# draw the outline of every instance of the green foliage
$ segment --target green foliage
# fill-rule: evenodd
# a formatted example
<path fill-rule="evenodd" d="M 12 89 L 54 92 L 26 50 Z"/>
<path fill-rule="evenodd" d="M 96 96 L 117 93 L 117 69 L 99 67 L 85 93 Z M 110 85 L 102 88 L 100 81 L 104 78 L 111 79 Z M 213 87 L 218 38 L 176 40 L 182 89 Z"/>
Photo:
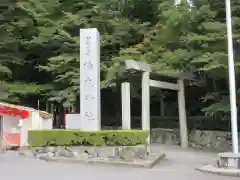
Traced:
<path fill-rule="evenodd" d="M 0 60 L 0 79 L 1 83 L 0 92 L 0 100 L 4 100 L 9 102 L 13 101 L 14 102 L 18 101 L 21 96 L 32 94 L 39 94 L 44 86 L 34 83 L 24 82 L 18 78 L 18 74 L 25 74 L 22 70 L 28 63 L 25 58 L 26 56 L 26 49 L 25 45 L 28 41 L 30 37 L 34 34 L 33 21 L 27 12 L 23 9 L 19 7 L 17 1 L 6 1 L 4 0 L 0 2 Z"/>
<path fill-rule="evenodd" d="M 130 81 L 133 96 L 138 97 L 141 87 L 139 74 L 133 71 L 126 71 L 123 60 L 130 59 L 148 62 L 154 71 L 169 75 L 178 75 L 183 72 L 192 73 L 196 76 L 194 81 L 188 83 L 188 90 L 196 89 L 201 99 L 200 107 L 206 114 L 229 113 L 227 74 L 228 66 L 227 60 L 228 56 L 227 51 L 225 16 L 225 3 L 214 0 L 203 0 L 194 2 L 195 6 L 190 10 L 186 3 L 173 7 L 174 1 L 153 0 L 125 0 L 121 1 L 113 0 L 53 0 L 49 1 L 43 0 L 1 0 L 0 9 L 0 100 L 15 102 L 21 102 L 26 99 L 30 101 L 37 101 L 32 96 L 60 103 L 67 107 L 76 101 L 75 97 L 79 90 L 79 28 L 97 27 L 101 35 L 101 87 L 111 89 L 115 92 L 122 81 Z M 240 0 L 232 0 L 233 39 L 237 77 L 240 71 L 240 27 Z M 187 94 L 187 101 L 196 98 L 195 93 Z M 207 98 L 214 93 L 219 94 L 211 99 Z"/>
<path fill-rule="evenodd" d="M 44 51 L 44 62 L 39 65 L 40 71 L 51 74 L 53 82 L 53 88 L 47 95 L 50 101 L 60 102 L 64 104 L 64 106 L 68 106 L 75 101 L 75 96 L 79 91 L 79 28 L 97 27 L 101 34 L 101 66 L 103 78 L 109 67 L 112 65 L 111 58 L 122 48 L 135 43 L 138 42 L 145 32 L 147 24 L 142 24 L 135 20 L 129 20 L 115 8 L 115 1 L 108 1 L 110 2 L 95 0 L 89 1 L 83 0 L 80 2 L 72 0 L 72 1 L 67 0 L 59 1 L 58 0 L 52 1 L 36 0 L 34 1 L 25 1 L 20 4 L 21 8 L 25 10 L 32 15 L 37 25 L 36 29 L 37 33 L 28 44 L 30 47 L 37 46 L 38 50 Z M 111 86 L 103 81 L 102 86 L 106 87 Z"/>
<path fill-rule="evenodd" d="M 53 130 L 33 130 L 29 131 L 28 136 L 28 140 L 30 145 L 36 147 L 44 146 L 48 145 L 55 146 L 74 146 L 78 145 L 97 146 L 104 146 L 102 145 L 111 146 L 132 146 L 140 144 L 146 144 L 146 142 L 148 134 L 146 131 L 138 130 L 128 130 L 130 131 L 118 130 L 101 131 L 93 132 L 89 131 L 73 130 L 65 130 L 55 129 Z"/>
<path fill-rule="evenodd" d="M 192 86 L 196 86 L 204 91 L 206 88 L 208 92 L 202 95 L 202 99 L 210 93 L 218 92 L 220 97 L 211 101 L 202 101 L 203 110 L 206 114 L 225 113 L 229 113 L 229 103 L 227 94 L 228 94 L 227 82 L 228 58 L 226 42 L 226 27 L 225 22 L 224 2 L 216 4 L 214 0 L 209 2 L 203 0 L 196 3 L 190 12 L 188 5 L 184 4 L 181 5 L 176 8 L 169 2 L 163 2 L 159 3 L 158 15 L 158 21 L 145 36 L 144 40 L 139 44 L 124 50 L 120 53 L 120 57 L 113 59 L 117 61 L 130 57 L 150 63 L 155 71 L 168 75 L 175 75 L 183 72 L 194 73 L 196 78 Z M 239 29 L 239 18 L 237 10 L 240 6 L 240 3 L 234 1 L 233 6 L 233 39 L 235 50 L 237 52 L 239 48 L 239 38 L 240 34 Z M 239 73 L 239 66 L 240 56 L 236 53 L 235 60 L 237 73 Z"/>

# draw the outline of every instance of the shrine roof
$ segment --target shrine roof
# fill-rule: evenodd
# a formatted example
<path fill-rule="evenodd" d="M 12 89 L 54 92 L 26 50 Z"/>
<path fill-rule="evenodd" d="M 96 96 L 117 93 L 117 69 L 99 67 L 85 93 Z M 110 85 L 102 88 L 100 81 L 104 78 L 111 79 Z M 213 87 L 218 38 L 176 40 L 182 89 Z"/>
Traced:
<path fill-rule="evenodd" d="M 6 107 L 18 109 L 20 110 L 32 112 L 37 111 L 36 109 L 30 107 L 24 106 L 13 104 L 2 102 L 0 102 L 0 106 L 4 106 Z M 41 117 L 44 119 L 48 118 L 53 115 L 51 115 L 51 114 L 45 111 L 39 111 L 40 118 Z"/>

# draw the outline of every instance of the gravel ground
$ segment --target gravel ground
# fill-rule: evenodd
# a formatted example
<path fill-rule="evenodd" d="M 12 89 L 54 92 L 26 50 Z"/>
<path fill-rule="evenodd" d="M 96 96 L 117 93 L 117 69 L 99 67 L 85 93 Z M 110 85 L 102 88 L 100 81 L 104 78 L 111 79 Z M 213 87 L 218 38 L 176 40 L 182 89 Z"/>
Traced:
<path fill-rule="evenodd" d="M 0 154 L 0 179 L 7 180 L 44 180 L 52 178 L 55 180 L 97 180 L 95 179 L 104 180 L 121 180 L 125 179 L 150 180 L 221 180 L 232 180 L 237 178 L 233 177 L 219 176 L 200 172 L 193 169 L 196 167 L 207 164 L 212 164 L 217 157 L 215 153 L 198 151 L 189 149 L 185 150 L 179 147 L 156 145 L 152 145 L 151 150 L 157 152 L 165 152 L 168 158 L 152 169 L 129 168 L 123 167 L 101 166 L 95 165 L 52 163 L 43 161 L 19 156 L 16 152 L 8 152 Z"/>

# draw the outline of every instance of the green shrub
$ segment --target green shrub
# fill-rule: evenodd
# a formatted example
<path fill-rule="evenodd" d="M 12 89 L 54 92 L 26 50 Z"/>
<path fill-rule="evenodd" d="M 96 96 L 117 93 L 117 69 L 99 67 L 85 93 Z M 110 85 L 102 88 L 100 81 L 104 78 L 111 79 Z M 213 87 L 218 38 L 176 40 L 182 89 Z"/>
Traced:
<path fill-rule="evenodd" d="M 148 136 L 148 132 L 141 130 L 109 130 L 93 132 L 91 131 L 74 130 L 55 129 L 51 130 L 30 130 L 28 134 L 28 139 L 29 145 L 35 147 L 48 146 L 75 146 L 79 145 L 94 146 L 132 146 L 140 144 L 145 144 Z"/>

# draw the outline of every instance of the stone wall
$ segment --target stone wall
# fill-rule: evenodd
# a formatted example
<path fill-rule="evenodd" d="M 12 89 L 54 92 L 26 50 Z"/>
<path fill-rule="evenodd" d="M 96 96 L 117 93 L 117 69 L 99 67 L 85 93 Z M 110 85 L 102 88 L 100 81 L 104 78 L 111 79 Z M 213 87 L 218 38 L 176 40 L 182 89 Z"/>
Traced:
<path fill-rule="evenodd" d="M 231 134 L 230 132 L 216 131 L 206 131 L 194 130 L 190 132 L 189 133 L 189 146 L 199 149 L 207 149 L 219 151 L 227 151 L 231 149 Z M 156 128 L 151 130 L 151 142 L 154 143 L 158 143 L 172 145 L 180 145 L 180 142 L 179 129 L 168 129 Z"/>

